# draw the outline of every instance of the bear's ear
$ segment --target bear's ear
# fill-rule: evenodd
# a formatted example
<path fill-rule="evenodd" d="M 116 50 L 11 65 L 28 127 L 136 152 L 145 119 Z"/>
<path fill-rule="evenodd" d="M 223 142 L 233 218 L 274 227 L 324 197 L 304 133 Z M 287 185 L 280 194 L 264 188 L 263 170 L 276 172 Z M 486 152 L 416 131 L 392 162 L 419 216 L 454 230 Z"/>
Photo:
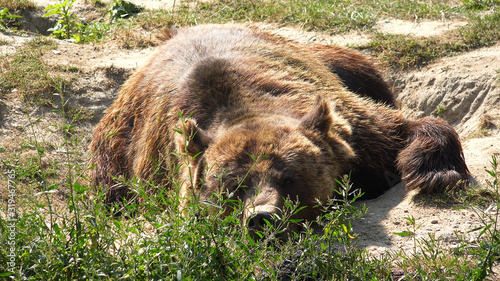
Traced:
<path fill-rule="evenodd" d="M 319 95 L 316 99 L 315 105 L 311 111 L 304 116 L 302 118 L 300 122 L 301 126 L 307 129 L 316 131 L 321 134 L 324 135 L 328 134 L 332 125 L 333 121 L 330 107 L 328 103 L 322 95 Z"/>
<path fill-rule="evenodd" d="M 206 150 L 211 142 L 212 138 L 208 133 L 197 126 L 195 120 L 189 119 L 184 122 L 181 121 L 181 126 L 178 126 L 182 129 L 175 130 L 179 133 L 176 137 L 177 151 L 182 154 L 185 153 L 192 157 Z"/>

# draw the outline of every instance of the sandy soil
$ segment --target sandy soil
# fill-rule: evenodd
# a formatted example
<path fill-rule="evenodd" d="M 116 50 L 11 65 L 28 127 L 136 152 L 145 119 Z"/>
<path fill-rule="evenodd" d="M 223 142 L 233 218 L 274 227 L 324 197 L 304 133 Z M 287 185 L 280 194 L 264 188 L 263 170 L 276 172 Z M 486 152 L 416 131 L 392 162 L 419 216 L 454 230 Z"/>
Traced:
<path fill-rule="evenodd" d="M 446 109 L 441 116 L 454 126 L 462 138 L 465 156 L 475 182 L 482 184 L 489 178 L 485 170 L 490 168 L 489 162 L 492 155 L 500 155 L 500 92 L 499 88 L 500 54 L 500 44 L 492 47 L 476 50 L 459 56 L 442 59 L 421 69 L 404 72 L 387 72 L 387 78 L 393 85 L 402 109 L 409 117 L 420 117 L 433 114 L 439 106 Z M 354 231 L 360 235 L 355 243 L 378 256 L 389 250 L 404 250 L 408 252 L 414 249 L 414 239 L 395 235 L 394 232 L 402 232 L 411 227 L 405 217 L 413 217 L 420 228 L 416 231 L 418 240 L 434 235 L 445 247 L 458 247 L 461 242 L 460 237 L 472 243 L 476 241 L 478 232 L 468 232 L 481 224 L 478 214 L 470 209 L 458 210 L 414 202 L 414 193 L 405 191 L 401 183 L 379 198 L 363 202 L 369 209 L 367 216 L 353 223 Z M 73 92 L 79 93 L 71 97 L 71 103 L 88 108 L 95 113 L 95 119 L 80 126 L 80 133 L 85 136 L 82 144 L 87 146 L 92 128 L 115 97 L 121 84 L 132 71 L 145 60 L 151 49 L 125 50 L 112 45 L 79 45 L 60 41 L 56 50 L 45 53 L 42 59 L 54 65 L 75 65 L 81 70 L 72 86 Z M 20 139 L 26 136 L 24 128 L 39 116 L 44 116 L 43 120 L 35 126 L 35 130 L 46 141 L 61 143 L 60 137 L 45 130 L 55 121 L 49 110 L 40 109 L 29 115 L 23 113 L 24 105 L 12 94 L 3 98 L 0 103 L 0 145 L 8 151 L 17 149 Z M 272 29 L 299 42 L 321 42 L 329 44 L 346 45 L 362 43 L 369 39 L 367 35 L 360 33 L 333 36 L 286 27 L 278 28 L 269 24 L 262 24 L 263 28 Z M 405 22 L 397 20 L 382 20 L 376 26 L 380 31 L 419 35 L 435 35 L 464 24 L 460 22 Z M 30 38 L 0 34 L 0 39 L 9 41 L 7 45 L 0 46 L 0 54 L 12 53 Z M 172 5 L 172 0 L 135 1 L 154 8 Z M 40 0 L 40 4 L 59 2 L 56 0 Z"/>

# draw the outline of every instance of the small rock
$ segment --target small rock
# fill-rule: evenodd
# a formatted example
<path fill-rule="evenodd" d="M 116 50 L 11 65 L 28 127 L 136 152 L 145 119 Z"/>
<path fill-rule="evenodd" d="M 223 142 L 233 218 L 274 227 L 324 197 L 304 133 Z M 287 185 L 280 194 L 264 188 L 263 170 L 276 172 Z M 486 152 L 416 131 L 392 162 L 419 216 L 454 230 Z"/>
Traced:
<path fill-rule="evenodd" d="M 431 224 L 438 224 L 438 220 L 436 219 L 435 219 L 431 221 Z"/>
<path fill-rule="evenodd" d="M 403 209 L 404 213 L 408 213 L 409 212 L 408 209 L 404 209 L 404 211 Z"/>
<path fill-rule="evenodd" d="M 399 225 L 401 223 L 398 221 L 393 221 L 394 226 L 395 225 Z"/>
<path fill-rule="evenodd" d="M 458 244 L 453 244 L 448 247 L 450 247 L 450 251 L 451 250 L 454 252 L 458 252 L 460 248 L 460 245 Z"/>
<path fill-rule="evenodd" d="M 55 55 L 59 55 L 62 53 L 60 51 L 56 50 L 52 50 L 52 51 Z"/>

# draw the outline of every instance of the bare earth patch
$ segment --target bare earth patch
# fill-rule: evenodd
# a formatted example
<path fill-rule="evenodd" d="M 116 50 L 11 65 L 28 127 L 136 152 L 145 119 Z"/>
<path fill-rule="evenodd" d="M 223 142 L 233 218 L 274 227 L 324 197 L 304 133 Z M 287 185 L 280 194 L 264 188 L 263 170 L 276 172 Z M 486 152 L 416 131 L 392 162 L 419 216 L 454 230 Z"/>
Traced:
<path fill-rule="evenodd" d="M 445 31 L 451 30 L 465 25 L 465 22 L 460 22 L 448 21 L 444 19 L 440 21 L 422 21 L 418 20 L 412 21 L 406 21 L 398 19 L 389 19 L 385 20 L 378 21 L 374 28 L 383 33 L 399 34 L 416 36 L 427 37 L 432 36 L 439 35 Z"/>
<path fill-rule="evenodd" d="M 421 69 L 396 73 L 387 73 L 387 77 L 394 85 L 401 107 L 408 116 L 419 117 L 437 114 L 454 126 L 462 138 L 465 156 L 474 180 L 481 184 L 489 178 L 485 170 L 490 168 L 489 163 L 492 155 L 500 155 L 500 80 L 500 44 L 492 47 L 472 51 L 459 56 L 442 59 Z M 459 237 L 473 243 L 477 240 L 478 231 L 468 232 L 481 224 L 478 215 L 469 209 L 456 210 L 449 208 L 430 206 L 433 204 L 415 203 L 413 192 L 406 192 L 402 184 L 398 184 L 391 190 L 377 199 L 361 202 L 369 208 L 367 216 L 353 223 L 355 232 L 359 234 L 354 243 L 376 255 L 383 255 L 385 251 L 402 250 L 409 252 L 414 250 L 414 239 L 393 234 L 413 228 L 406 217 L 412 217 L 419 227 L 416 231 L 416 239 L 428 239 L 430 234 L 447 248 L 459 247 Z M 56 49 L 44 52 L 43 60 L 54 65 L 75 66 L 79 69 L 77 77 L 72 81 L 70 103 L 89 109 L 95 116 L 92 120 L 84 122 L 77 128 L 83 137 L 82 146 L 85 154 L 93 127 L 116 96 L 120 86 L 133 69 L 137 68 L 147 57 L 152 49 L 124 50 L 112 45 L 80 45 L 59 41 Z M 42 122 L 32 126 L 39 139 L 61 146 L 62 139 L 48 131 L 49 125 L 60 122 L 57 116 L 46 109 L 40 109 L 28 114 L 24 105 L 13 93 L 2 98 L 0 105 L 0 146 L 6 150 L 0 153 L 0 158 L 7 158 L 19 145 L 19 141 L 33 133 L 27 130 L 35 119 L 42 116 Z M 385 20 L 375 26 L 381 31 L 422 36 L 435 35 L 464 24 L 440 21 L 415 23 L 396 20 Z M 348 45 L 360 44 L 370 40 L 366 34 L 356 33 L 334 36 L 284 27 L 276 31 L 296 41 Z M 0 47 L 0 54 L 13 53 L 29 38 L 10 35 L 0 34 L 0 39 L 5 40 L 9 43 Z M 171 1 L 135 1 L 139 3 L 150 2 L 152 9 L 164 5 L 171 5 Z M 50 152 L 53 157 L 60 157 L 56 148 Z M 57 3 L 57 0 L 44 0 L 43 3 Z M 275 29 L 272 25 L 262 24 L 264 28 Z"/>

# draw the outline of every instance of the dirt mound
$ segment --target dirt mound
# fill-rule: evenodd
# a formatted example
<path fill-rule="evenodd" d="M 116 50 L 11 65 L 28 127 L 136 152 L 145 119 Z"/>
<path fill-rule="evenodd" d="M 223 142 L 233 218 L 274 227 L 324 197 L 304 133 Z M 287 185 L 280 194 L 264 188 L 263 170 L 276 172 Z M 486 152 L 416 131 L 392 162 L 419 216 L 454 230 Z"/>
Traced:
<path fill-rule="evenodd" d="M 436 63 L 419 70 L 406 73 L 401 73 L 393 78 L 395 87 L 398 92 L 398 97 L 403 109 L 410 116 L 416 118 L 432 115 L 439 116 L 454 126 L 463 138 L 473 137 L 485 133 L 480 130 L 491 130 L 490 134 L 498 131 L 500 116 L 500 83 L 499 79 L 500 63 L 500 44 L 493 47 L 478 50 L 455 57 L 443 59 Z"/>

